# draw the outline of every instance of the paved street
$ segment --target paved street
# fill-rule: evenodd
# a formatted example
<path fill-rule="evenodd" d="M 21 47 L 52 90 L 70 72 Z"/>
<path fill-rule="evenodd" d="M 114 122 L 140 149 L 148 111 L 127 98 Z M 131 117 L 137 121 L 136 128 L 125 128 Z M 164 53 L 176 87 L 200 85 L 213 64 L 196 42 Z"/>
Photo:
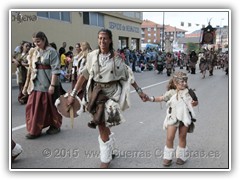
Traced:
<path fill-rule="evenodd" d="M 12 136 L 15 141 L 22 145 L 24 151 L 12 165 L 12 169 L 26 169 L 31 168 L 35 169 L 50 168 L 72 168 L 76 169 L 87 168 L 98 168 L 100 164 L 99 156 L 98 131 L 87 127 L 87 123 L 91 117 L 85 112 L 82 117 L 75 118 L 73 130 L 72 130 L 70 119 L 64 118 L 61 133 L 54 135 L 49 135 L 45 134 L 46 129 L 43 130 L 43 134 L 40 138 L 33 140 L 29 140 L 25 138 L 26 133 L 25 120 L 25 106 L 19 104 L 17 100 L 18 88 L 12 87 L 12 112 L 11 116 L 12 122 Z M 197 69 L 197 74 L 193 75 L 189 74 L 189 87 L 196 89 L 196 93 L 199 99 L 199 104 L 195 109 L 197 117 L 195 132 L 187 136 L 187 144 L 190 151 L 190 157 L 187 163 L 181 166 L 175 164 L 175 158 L 173 165 L 168 168 L 201 169 L 209 168 L 218 169 L 228 169 L 230 164 L 229 157 L 229 133 L 230 129 L 229 108 L 229 79 L 222 70 L 214 70 L 214 76 L 207 76 L 203 80 Z M 132 88 L 131 97 L 131 108 L 125 111 L 124 115 L 126 122 L 117 127 L 111 129 L 115 133 L 117 146 L 116 151 L 118 154 L 111 164 L 109 168 L 163 168 L 162 163 L 163 149 L 165 145 L 166 135 L 166 131 L 163 130 L 162 126 L 166 113 L 166 103 L 143 103 L 136 93 Z M 143 88 L 145 93 L 156 96 L 161 95 L 166 91 L 166 87 L 169 79 L 165 73 L 160 75 L 152 71 L 148 71 L 141 73 L 135 73 L 135 77 L 138 84 Z M 70 90 L 70 83 L 64 83 L 65 90 Z M 177 147 L 178 139 L 178 134 L 176 134 L 175 143 L 175 147 Z"/>

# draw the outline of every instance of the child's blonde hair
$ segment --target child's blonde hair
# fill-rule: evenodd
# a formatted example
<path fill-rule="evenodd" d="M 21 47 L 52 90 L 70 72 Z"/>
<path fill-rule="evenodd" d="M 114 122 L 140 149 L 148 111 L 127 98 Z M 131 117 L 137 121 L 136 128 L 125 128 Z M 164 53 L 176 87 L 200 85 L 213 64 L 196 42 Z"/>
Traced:
<path fill-rule="evenodd" d="M 167 86 L 167 90 L 176 89 L 176 86 L 173 80 L 173 79 L 174 78 L 170 79 L 168 85 Z"/>
<path fill-rule="evenodd" d="M 179 71 L 177 72 L 175 72 L 172 77 L 169 81 L 169 83 L 167 87 L 167 90 L 174 89 L 176 89 L 176 83 L 177 85 L 179 81 L 182 80 L 187 80 L 188 78 L 186 73 Z"/>
<path fill-rule="evenodd" d="M 187 81 L 188 79 L 187 74 L 183 72 L 179 71 L 173 74 L 173 81 L 176 83 L 180 83 L 178 82 L 184 80 Z"/>

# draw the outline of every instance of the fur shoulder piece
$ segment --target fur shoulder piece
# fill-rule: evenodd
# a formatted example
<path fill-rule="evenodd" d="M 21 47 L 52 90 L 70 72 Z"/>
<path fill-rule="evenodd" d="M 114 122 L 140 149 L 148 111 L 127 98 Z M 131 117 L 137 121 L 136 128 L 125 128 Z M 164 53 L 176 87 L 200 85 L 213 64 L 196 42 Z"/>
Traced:
<path fill-rule="evenodd" d="M 32 56 L 34 52 L 36 49 L 37 48 L 31 48 L 29 51 L 29 55 Z"/>
<path fill-rule="evenodd" d="M 36 48 L 31 48 L 27 57 L 28 62 L 29 66 L 28 70 L 27 75 L 26 81 L 22 92 L 24 93 L 22 94 L 26 94 L 26 93 L 30 94 L 34 87 L 34 85 L 33 81 L 36 77 L 37 71 L 35 62 L 37 61 L 36 54 Z"/>

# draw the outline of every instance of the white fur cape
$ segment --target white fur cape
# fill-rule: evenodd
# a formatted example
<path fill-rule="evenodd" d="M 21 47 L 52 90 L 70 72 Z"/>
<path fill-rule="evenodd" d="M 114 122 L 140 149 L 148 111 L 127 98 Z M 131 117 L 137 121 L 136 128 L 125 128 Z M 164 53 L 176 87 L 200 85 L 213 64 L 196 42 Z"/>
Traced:
<path fill-rule="evenodd" d="M 167 114 L 163 125 L 163 129 L 166 129 L 168 125 L 172 125 L 176 123 L 178 120 L 183 122 L 186 127 L 188 127 L 191 123 L 191 117 L 189 113 L 189 110 L 191 113 L 193 118 L 197 117 L 196 116 L 191 103 L 192 101 L 192 99 L 189 93 L 187 87 L 186 89 L 179 91 L 170 98 L 166 105 L 168 106 L 167 110 Z M 170 110 L 169 110 L 171 107 L 171 113 Z"/>

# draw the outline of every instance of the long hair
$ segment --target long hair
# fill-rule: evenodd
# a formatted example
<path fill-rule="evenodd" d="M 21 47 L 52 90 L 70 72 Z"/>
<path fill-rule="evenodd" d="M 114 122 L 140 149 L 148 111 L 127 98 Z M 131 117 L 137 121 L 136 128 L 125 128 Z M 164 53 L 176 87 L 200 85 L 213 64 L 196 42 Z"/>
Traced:
<path fill-rule="evenodd" d="M 57 50 L 57 47 L 55 43 L 53 42 L 51 42 L 50 45 L 52 47 L 56 50 Z"/>
<path fill-rule="evenodd" d="M 80 50 L 80 52 L 76 52 L 78 53 L 74 55 L 78 55 L 82 50 L 81 51 L 81 47 L 80 43 L 76 43 L 75 46 L 78 46 Z"/>
<path fill-rule="evenodd" d="M 110 58 L 112 58 L 114 55 L 113 43 L 112 38 L 112 34 L 111 30 L 103 28 L 104 29 L 99 30 L 98 35 L 102 32 L 106 33 L 111 40 L 111 42 L 109 46 L 109 50 L 111 54 Z M 98 45 L 99 51 L 100 53 L 100 48 Z"/>
<path fill-rule="evenodd" d="M 177 89 L 175 84 L 173 80 L 173 79 L 174 78 L 170 79 L 168 85 L 167 84 L 167 89 L 168 91 L 172 89 Z"/>
<path fill-rule="evenodd" d="M 88 53 L 92 51 L 90 44 L 88 42 L 84 41 L 85 42 L 80 42 L 80 47 L 82 47 L 85 43 L 86 47 L 86 50 L 82 50 L 80 53 L 80 55 L 82 55 L 86 58 Z"/>
<path fill-rule="evenodd" d="M 45 50 L 47 46 L 49 46 L 48 38 L 46 36 L 44 32 L 39 31 L 39 32 L 33 34 L 33 38 L 38 38 L 45 42 L 44 47 Z"/>

